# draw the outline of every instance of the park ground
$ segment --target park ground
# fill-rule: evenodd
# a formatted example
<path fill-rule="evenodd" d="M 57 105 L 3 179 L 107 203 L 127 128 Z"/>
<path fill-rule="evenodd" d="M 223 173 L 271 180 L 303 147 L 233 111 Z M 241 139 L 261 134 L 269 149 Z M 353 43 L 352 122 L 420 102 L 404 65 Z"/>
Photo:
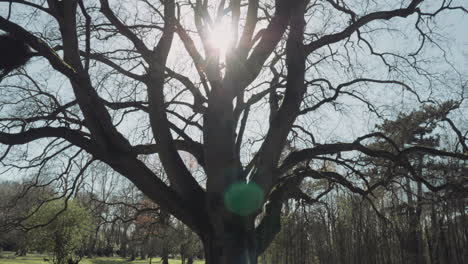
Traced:
<path fill-rule="evenodd" d="M 35 254 L 29 254 L 26 256 L 19 257 L 14 255 L 14 252 L 2 252 L 0 255 L 0 264 L 51 264 L 51 262 L 44 261 L 44 258 L 51 258 L 47 255 Z M 117 257 L 98 257 L 94 258 L 84 258 L 79 264 L 149 264 L 151 260 L 147 259 L 143 260 L 138 259 L 133 261 Z M 182 260 L 178 259 L 170 259 L 169 262 L 171 264 L 180 264 Z M 151 263 L 154 264 L 162 263 L 160 258 L 152 258 Z M 201 264 L 205 261 L 199 261 L 195 260 L 193 264 Z"/>

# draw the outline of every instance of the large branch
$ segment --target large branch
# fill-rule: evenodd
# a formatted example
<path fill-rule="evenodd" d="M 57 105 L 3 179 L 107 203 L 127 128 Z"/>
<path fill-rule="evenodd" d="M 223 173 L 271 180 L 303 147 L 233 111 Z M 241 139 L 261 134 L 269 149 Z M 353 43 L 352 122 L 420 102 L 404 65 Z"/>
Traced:
<path fill-rule="evenodd" d="M 56 52 L 49 46 L 43 41 L 39 38 L 30 33 L 26 30 L 20 26 L 12 22 L 11 22 L 0 16 L 0 29 L 9 33 L 17 39 L 25 42 L 39 53 L 42 57 L 46 58 L 54 69 L 63 74 L 67 77 L 71 79 L 77 79 L 76 71 L 71 66 L 64 62 Z"/>
<path fill-rule="evenodd" d="M 121 66 L 114 62 L 110 59 L 106 58 L 105 55 L 97 53 L 88 53 L 81 51 L 80 50 L 80 55 L 86 58 L 87 59 L 92 59 L 96 61 L 100 62 L 110 67 L 120 73 L 126 76 L 135 80 L 142 81 L 142 83 L 145 79 L 145 75 L 142 75 L 136 74 L 128 70 L 122 68 Z"/>
<path fill-rule="evenodd" d="M 148 62 L 151 57 L 151 53 L 147 46 L 144 43 L 135 33 L 131 31 L 129 27 L 124 24 L 114 13 L 110 7 L 108 0 L 100 0 L 101 6 L 101 11 L 112 24 L 116 27 L 120 34 L 124 36 L 133 43 L 137 51 L 141 53 L 144 59 Z"/>
<path fill-rule="evenodd" d="M 254 44 L 252 40 L 255 29 L 258 19 L 257 15 L 259 4 L 259 0 L 249 0 L 247 12 L 247 16 L 244 28 L 241 36 L 239 42 L 238 47 L 236 53 L 241 59 L 245 59 L 247 57 L 248 53 L 252 46 Z"/>
<path fill-rule="evenodd" d="M 195 207 L 199 210 L 203 210 L 204 202 L 204 192 L 185 165 L 178 152 L 170 130 L 171 126 L 167 116 L 164 95 L 164 91 L 166 64 L 168 56 L 173 40 L 175 28 L 175 4 L 174 0 L 166 0 L 164 3 L 164 11 L 165 23 L 162 36 L 151 54 L 151 60 L 149 63 L 149 80 L 147 84 L 149 107 L 149 116 L 152 131 L 160 148 L 159 155 L 162 164 L 172 186 L 183 199 L 187 201 L 192 201 Z"/>
<path fill-rule="evenodd" d="M 369 148 L 361 144 L 362 140 L 375 136 L 381 137 L 379 133 L 373 133 L 359 138 L 355 141 L 351 143 L 339 143 L 319 145 L 313 148 L 305 149 L 293 152 L 289 154 L 278 169 L 278 173 L 281 174 L 286 172 L 291 169 L 296 165 L 302 162 L 312 159 L 317 156 L 338 154 L 344 152 L 358 151 L 372 157 L 385 159 L 401 165 L 407 166 L 407 155 L 414 153 L 424 153 L 435 156 L 447 157 L 451 157 L 463 160 L 468 160 L 468 155 L 465 154 L 449 152 L 421 146 L 415 146 L 404 149 L 395 153 L 384 150 Z"/>
<path fill-rule="evenodd" d="M 314 51 L 320 48 L 333 43 L 340 41 L 349 37 L 363 26 L 373 21 L 378 20 L 389 20 L 395 17 L 406 17 L 418 11 L 417 6 L 424 0 L 413 0 L 408 6 L 407 8 L 403 8 L 389 11 L 381 11 L 368 14 L 358 19 L 353 23 L 341 32 L 332 34 L 326 35 L 310 43 L 306 47 L 306 53 L 309 54 Z"/>
<path fill-rule="evenodd" d="M 74 130 L 64 127 L 44 127 L 42 128 L 32 128 L 28 130 L 18 133 L 10 133 L 0 132 L 0 143 L 7 145 L 20 145 L 29 143 L 36 140 L 47 138 L 62 138 L 66 140 L 72 144 L 80 148 L 84 149 L 91 154 L 96 152 L 97 148 L 94 142 L 86 137 L 90 136 L 85 133 L 80 131 Z"/>
<path fill-rule="evenodd" d="M 95 138 L 97 143 L 113 148 L 118 148 L 121 150 L 128 151 L 130 146 L 127 140 L 117 131 L 113 125 L 109 114 L 100 100 L 98 95 L 92 86 L 89 76 L 83 69 L 79 55 L 78 44 L 78 38 L 76 30 L 76 4 L 71 1 L 67 1 L 59 11 L 56 6 L 50 10 L 57 15 L 60 11 L 64 14 L 58 20 L 62 35 L 64 58 L 63 60 L 58 54 L 42 40 L 36 37 L 20 26 L 5 19 L 0 16 L 0 29 L 8 32 L 20 40 L 24 41 L 49 61 L 53 68 L 65 75 L 69 79 L 80 107 L 86 120 L 87 126 L 90 130 Z"/>
<path fill-rule="evenodd" d="M 203 113 L 205 110 L 203 104 L 207 102 L 207 100 L 202 94 L 200 91 L 191 80 L 187 77 L 172 70 L 168 68 L 166 68 L 166 72 L 168 76 L 177 80 L 185 86 L 190 92 L 194 98 L 194 104 L 193 111 Z"/>
<path fill-rule="evenodd" d="M 86 125 L 82 121 L 77 118 L 71 118 L 66 115 L 71 113 L 66 111 L 67 109 L 77 104 L 75 100 L 70 102 L 63 105 L 58 105 L 48 113 L 44 114 L 39 114 L 32 116 L 28 116 L 10 117 L 0 118 L 0 122 L 5 121 L 13 121 L 18 122 L 22 124 L 37 122 L 44 121 L 65 121 L 71 124 L 76 124 L 80 126 Z M 64 116 L 60 116 L 61 113 Z"/>
<path fill-rule="evenodd" d="M 283 203 L 287 202 L 287 200 L 292 198 L 297 199 L 301 199 L 310 204 L 318 202 L 320 199 L 332 190 L 333 186 L 332 184 L 323 192 L 318 195 L 314 198 L 310 197 L 302 192 L 299 187 L 299 186 L 304 178 L 311 175 L 313 171 L 309 170 L 307 174 L 303 172 L 295 172 L 292 174 L 281 178 L 277 184 L 274 187 L 268 196 L 263 209 L 263 218 L 255 230 L 257 243 L 257 255 L 261 255 L 271 243 L 281 229 L 281 211 Z M 319 173 L 314 171 L 316 175 Z"/>
<path fill-rule="evenodd" d="M 260 72 L 265 62 L 276 47 L 286 31 L 291 13 L 291 8 L 300 1 L 277 0 L 275 13 L 271 21 L 265 30 L 263 30 L 261 39 L 257 45 L 253 49 L 244 66 L 244 70 L 242 73 L 242 80 L 239 85 L 239 89 L 243 89 L 247 85 L 254 81 Z M 246 38 L 251 33 L 245 32 Z M 256 20 L 253 16 L 250 20 L 254 21 Z"/>
<path fill-rule="evenodd" d="M 389 84 L 393 84 L 398 85 L 402 87 L 411 93 L 416 97 L 419 102 L 423 102 L 417 92 L 413 89 L 407 84 L 403 82 L 396 80 L 383 80 L 364 78 L 358 78 L 345 83 L 339 84 L 336 88 L 332 86 L 329 80 L 325 79 L 316 79 L 308 82 L 309 85 L 318 82 L 325 82 L 330 90 L 334 90 L 334 94 L 332 96 L 326 97 L 314 105 L 310 107 L 305 108 L 301 110 L 301 114 L 305 114 L 309 112 L 315 111 L 323 105 L 334 101 L 338 98 L 340 94 L 347 94 L 351 95 L 353 93 L 347 92 L 342 92 L 342 89 L 349 86 L 360 83 L 366 83 Z"/>
<path fill-rule="evenodd" d="M 206 217 L 204 210 L 200 210 L 200 207 L 196 203 L 196 197 L 193 197 L 194 201 L 192 203 L 188 201 L 179 194 L 172 188 L 168 186 L 160 179 L 141 161 L 132 155 L 121 155 L 123 156 L 104 157 L 103 161 L 104 161 L 115 170 L 126 177 L 135 184 L 136 187 L 165 210 L 169 212 L 189 226 L 193 230 L 198 233 L 205 232 L 209 230 L 207 221 L 205 221 Z"/>
<path fill-rule="evenodd" d="M 206 53 L 209 49 L 209 33 L 208 28 L 213 26 L 213 20 L 210 15 L 208 9 L 208 2 L 207 0 L 203 0 L 203 4 L 201 0 L 196 0 L 195 6 L 191 5 L 194 12 L 194 22 L 198 32 L 200 35 L 200 39 Z"/>
<path fill-rule="evenodd" d="M 291 10 L 292 15 L 290 26 L 290 32 L 287 40 L 286 49 L 286 62 L 288 70 L 286 89 L 284 100 L 280 108 L 273 119 L 271 123 L 265 139 L 258 154 L 258 159 L 256 163 L 256 170 L 253 180 L 262 187 L 267 193 L 274 183 L 275 179 L 273 171 L 279 159 L 288 135 L 296 118 L 299 114 L 300 110 L 300 106 L 305 90 L 305 71 L 306 67 L 305 62 L 306 57 L 304 52 L 303 37 L 305 23 L 304 16 L 307 1 L 303 1 L 299 3 Z"/>
<path fill-rule="evenodd" d="M 206 79 L 205 74 L 206 63 L 204 58 L 203 57 L 198 51 L 193 40 L 179 22 L 177 22 L 176 29 L 176 31 L 184 46 L 189 55 L 194 63 L 195 67 L 200 78 L 202 82 L 204 88 L 207 95 L 209 94 L 209 88 L 207 83 L 205 79 Z"/>
<path fill-rule="evenodd" d="M 292 189 L 296 188 L 296 186 L 302 181 L 297 177 L 285 177 L 282 181 L 278 182 L 269 194 L 266 202 L 264 206 L 263 211 L 264 215 L 261 221 L 255 230 L 256 235 L 257 247 L 258 255 L 262 254 L 268 247 L 271 243 L 275 237 L 277 233 L 281 230 L 281 212 L 283 203 L 286 201 Z"/>
<path fill-rule="evenodd" d="M 463 135 L 461 131 L 457 128 L 454 122 L 449 118 L 445 118 L 441 120 L 448 122 L 453 131 L 455 132 L 459 140 L 460 145 L 461 144 L 463 152 L 468 153 L 468 147 L 467 143 L 468 139 L 466 135 L 467 135 L 468 132 Z"/>
<path fill-rule="evenodd" d="M 132 153 L 110 155 L 106 151 L 102 151 L 92 140 L 86 138 L 87 134 L 82 132 L 63 127 L 46 127 L 42 128 L 35 128 L 19 133 L 8 133 L 0 132 L 0 143 L 8 146 L 26 144 L 37 140 L 49 138 L 63 138 L 75 146 L 85 150 L 96 158 L 103 161 L 130 180 L 146 195 L 180 219 L 186 223 L 192 228 L 198 232 L 206 227 L 206 222 L 202 220 L 203 218 L 202 212 L 193 207 L 193 208 L 176 193 L 156 176 L 144 163 L 136 159 L 136 156 Z M 135 150 L 140 149 L 137 146 Z"/>
<path fill-rule="evenodd" d="M 112 118 L 103 103 L 92 83 L 89 75 L 87 69 L 83 66 L 79 48 L 79 36 L 77 30 L 77 13 L 78 5 L 76 1 L 63 1 L 61 5 L 57 5 L 52 9 L 59 17 L 58 21 L 63 45 L 63 57 L 65 62 L 73 67 L 77 74 L 77 78 L 70 81 L 75 96 L 85 119 L 87 125 L 97 143 L 110 152 L 120 151 L 121 152 L 130 152 L 131 146 L 127 139 L 117 130 L 112 121 Z M 87 50 L 90 50 L 90 43 L 86 43 Z"/>

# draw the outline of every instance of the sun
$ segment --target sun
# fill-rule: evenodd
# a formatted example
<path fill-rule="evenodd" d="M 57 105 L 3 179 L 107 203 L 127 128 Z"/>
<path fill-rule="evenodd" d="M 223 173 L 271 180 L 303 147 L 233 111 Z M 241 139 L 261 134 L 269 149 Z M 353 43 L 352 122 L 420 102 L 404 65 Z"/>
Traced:
<path fill-rule="evenodd" d="M 233 32 L 231 28 L 231 25 L 225 21 L 221 21 L 215 25 L 210 29 L 209 36 L 209 40 L 208 40 L 211 47 L 219 50 L 221 59 L 222 58 L 224 58 L 233 41 Z"/>

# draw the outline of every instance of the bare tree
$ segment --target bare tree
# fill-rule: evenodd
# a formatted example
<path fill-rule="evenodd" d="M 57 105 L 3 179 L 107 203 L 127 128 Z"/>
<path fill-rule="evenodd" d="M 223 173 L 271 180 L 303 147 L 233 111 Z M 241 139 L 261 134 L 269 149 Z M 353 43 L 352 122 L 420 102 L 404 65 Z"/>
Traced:
<path fill-rule="evenodd" d="M 415 171 L 408 157 L 414 153 L 467 160 L 466 134 L 452 118 L 457 109 L 446 110 L 443 120 L 459 143 L 458 149 L 448 150 L 419 146 L 398 146 L 382 133 L 372 132 L 358 136 L 327 137 L 335 117 L 354 113 L 362 117 L 366 115 L 375 123 L 387 113 L 382 106 L 395 103 L 391 95 L 405 94 L 405 103 L 437 105 L 456 96 L 460 107 L 466 85 L 465 77 L 450 60 L 449 41 L 444 41 L 436 23 L 440 17 L 455 15 L 462 20 L 467 6 L 444 0 L 428 3 L 422 0 L 389 1 L 287 0 L 263 1 L 257 0 L 207 1 L 143 0 L 135 3 L 83 0 L 1 0 L 5 12 L 0 18 L 0 28 L 12 38 L 23 42 L 34 51 L 30 64 L 11 73 L 1 81 L 0 141 L 5 147 L 0 157 L 4 166 L 14 171 L 54 167 L 55 162 L 65 164 L 67 175 L 82 175 L 90 163 L 97 161 L 104 163 L 134 183 L 144 194 L 195 231 L 203 242 L 207 263 L 255 263 L 280 229 L 280 214 L 283 201 L 295 195 L 313 201 L 297 188 L 304 178 L 325 179 L 365 196 L 387 181 L 369 184 L 369 175 L 360 174 L 363 166 L 356 157 L 363 156 L 379 158 L 410 171 Z M 212 32 L 222 21 L 227 21 L 231 39 L 224 52 Z M 450 187 L 426 181 L 416 174 L 409 175 L 434 192 Z M 152 165 L 154 153 L 158 156 L 169 182 L 165 183 Z M 394 149 L 376 149 L 364 144 L 378 139 L 389 141 Z M 315 160 L 327 160 L 339 167 L 336 171 L 319 170 Z M 195 173 L 188 167 L 193 165 L 180 155 L 182 150 L 192 155 L 200 169 Z M 360 132 L 359 126 L 349 122 L 344 124 Z M 395 49 L 388 42 L 398 43 Z"/>

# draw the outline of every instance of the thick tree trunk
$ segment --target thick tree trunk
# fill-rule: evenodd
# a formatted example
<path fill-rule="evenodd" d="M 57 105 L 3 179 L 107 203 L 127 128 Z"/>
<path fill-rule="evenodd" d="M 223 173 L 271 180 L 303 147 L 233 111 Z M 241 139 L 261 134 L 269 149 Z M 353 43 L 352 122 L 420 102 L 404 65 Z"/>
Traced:
<path fill-rule="evenodd" d="M 219 235 L 214 235 L 210 234 L 202 239 L 205 252 L 206 264 L 257 264 L 257 257 L 254 232 L 248 233 L 227 233 Z"/>
<path fill-rule="evenodd" d="M 161 256 L 162 264 L 169 264 L 169 260 L 167 259 L 169 259 L 168 252 L 166 249 L 167 248 L 163 248 Z"/>
<path fill-rule="evenodd" d="M 191 256 L 189 257 L 188 258 L 187 264 L 193 264 L 193 256 Z"/>
<path fill-rule="evenodd" d="M 181 264 L 185 264 L 185 258 L 186 258 L 184 253 L 182 251 L 180 255 L 181 255 Z"/>

